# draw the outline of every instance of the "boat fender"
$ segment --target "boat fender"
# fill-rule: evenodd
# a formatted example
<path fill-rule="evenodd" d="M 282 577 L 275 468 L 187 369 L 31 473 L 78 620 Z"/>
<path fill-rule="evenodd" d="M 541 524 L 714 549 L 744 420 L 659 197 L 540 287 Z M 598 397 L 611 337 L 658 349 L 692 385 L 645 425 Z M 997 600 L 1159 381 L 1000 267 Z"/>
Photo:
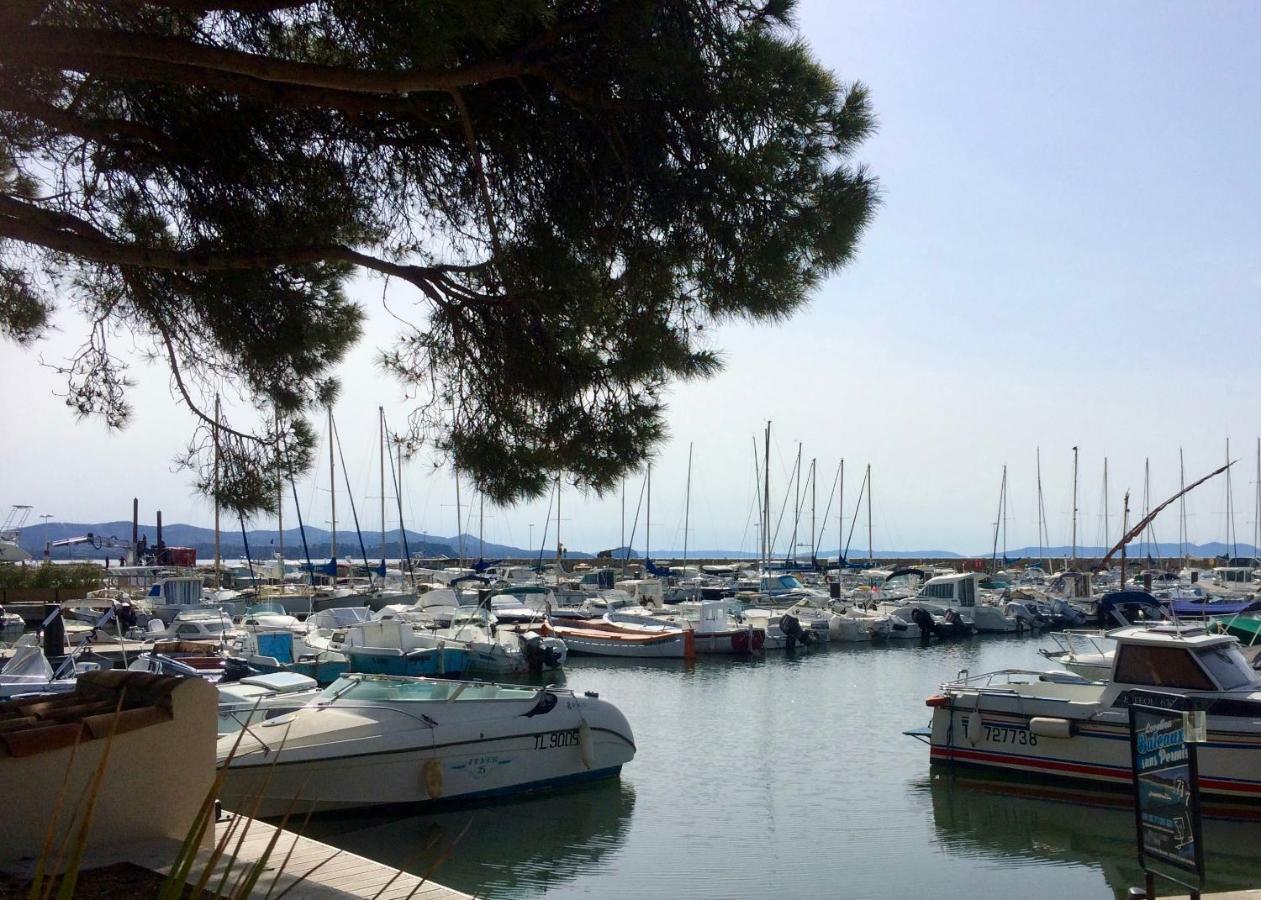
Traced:
<path fill-rule="evenodd" d="M 436 800 L 442 797 L 442 762 L 435 758 L 426 761 L 423 766 L 422 775 L 427 796 L 432 800 Z"/>
<path fill-rule="evenodd" d="M 1056 717 L 1031 717 L 1029 725 L 1029 733 L 1042 737 L 1064 739 L 1071 738 L 1074 733 L 1073 723 L 1067 719 Z"/>
<path fill-rule="evenodd" d="M 579 747 L 582 761 L 587 770 L 591 770 L 595 765 L 593 740 L 590 727 L 584 719 L 581 723 L 578 730 Z"/>

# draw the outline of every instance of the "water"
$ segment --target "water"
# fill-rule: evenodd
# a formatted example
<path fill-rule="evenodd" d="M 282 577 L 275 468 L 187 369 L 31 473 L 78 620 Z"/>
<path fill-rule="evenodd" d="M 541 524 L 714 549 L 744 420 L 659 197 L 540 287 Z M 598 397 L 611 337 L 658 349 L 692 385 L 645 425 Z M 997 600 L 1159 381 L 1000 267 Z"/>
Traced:
<path fill-rule="evenodd" d="M 419 816 L 370 814 L 320 819 L 307 826 L 311 836 L 485 898 L 719 898 L 748 896 L 894 898 L 911 896 L 988 898 L 1121 896 L 1142 878 L 1135 859 L 1133 815 L 1124 795 L 1050 791 L 1037 784 L 1001 784 L 928 773 L 928 748 L 900 732 L 929 722 L 924 698 L 964 667 L 975 673 L 1003 667 L 1047 668 L 1031 639 L 989 637 L 951 644 L 844 645 L 796 658 L 779 653 L 753 662 L 704 657 L 695 663 L 570 659 L 567 686 L 596 691 L 622 708 L 634 728 L 638 752 L 619 780 L 539 798 Z M 1261 841 L 1261 824 L 1208 820 L 1205 827 L 1211 888 L 1261 887 L 1261 869 L 1252 851 Z"/>

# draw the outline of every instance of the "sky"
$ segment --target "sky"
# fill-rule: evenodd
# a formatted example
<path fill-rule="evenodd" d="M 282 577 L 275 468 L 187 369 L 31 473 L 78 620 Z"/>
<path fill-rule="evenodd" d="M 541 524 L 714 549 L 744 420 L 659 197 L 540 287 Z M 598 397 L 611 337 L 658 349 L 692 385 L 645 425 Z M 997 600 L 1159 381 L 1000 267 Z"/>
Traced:
<path fill-rule="evenodd" d="M 777 519 L 800 442 L 806 467 L 817 458 L 819 527 L 840 460 L 845 458 L 845 530 L 849 532 L 864 468 L 871 464 L 874 547 L 982 552 L 992 547 L 1003 465 L 1008 466 L 1007 546 L 1038 545 L 1036 455 L 1039 451 L 1047 527 L 1052 545 L 1071 541 L 1073 446 L 1079 447 L 1078 542 L 1095 545 L 1118 536 L 1123 491 L 1142 509 L 1146 459 L 1153 504 L 1178 490 L 1181 447 L 1188 481 L 1220 465 L 1231 440 L 1234 519 L 1240 541 L 1251 541 L 1256 526 L 1257 302 L 1261 297 L 1261 119 L 1255 111 L 1261 92 L 1261 6 L 1251 3 L 1062 2 L 856 3 L 804 0 L 797 11 L 800 34 L 838 79 L 868 84 L 880 129 L 856 154 L 880 180 L 882 204 L 851 265 L 821 285 L 809 307 L 781 326 L 728 325 L 714 332 L 726 369 L 709 381 L 674 386 L 669 393 L 670 439 L 658 449 L 653 467 L 651 548 L 682 549 L 689 447 L 693 458 L 688 545 L 697 549 L 755 550 L 753 442 L 772 421 L 771 510 Z M 131 497 L 141 498 L 142 519 L 209 524 L 212 510 L 171 463 L 193 429 L 161 368 L 135 361 L 134 420 L 123 433 L 76 419 L 58 398 L 59 377 L 45 366 L 76 347 L 84 325 L 67 314 L 57 320 L 62 330 L 29 351 L 1 344 L 0 504 L 25 503 L 56 521 L 94 522 L 129 518 Z M 382 308 L 382 282 L 365 278 L 350 287 L 368 315 L 364 337 L 338 370 L 344 386 L 336 412 L 361 517 L 377 523 L 376 406 L 400 424 L 409 408 L 405 390 L 376 366 L 376 353 L 397 334 L 397 323 Z M 619 492 L 602 498 L 566 487 L 561 498 L 561 538 L 570 548 L 591 551 L 620 545 L 623 533 L 643 550 L 646 513 L 633 525 L 643 479 L 628 480 L 625 520 Z M 457 532 L 456 490 L 450 474 L 422 458 L 407 466 L 404 517 L 409 528 L 445 536 Z M 549 499 L 484 514 L 488 541 L 541 545 Z M 1227 500 L 1220 478 L 1188 497 L 1188 532 L 1193 542 L 1225 539 Z M 306 522 L 328 527 L 327 465 L 298 489 Z M 1178 515 L 1170 511 L 1155 523 L 1159 540 L 1178 541 Z M 414 301 L 407 286 L 390 285 L 388 303 L 398 313 Z M 819 543 L 837 547 L 836 500 Z M 858 555 L 867 548 L 865 507 L 851 539 Z M 1103 458 L 1109 465 L 1108 524 L 1103 529 Z M 782 554 L 790 542 L 791 510 L 775 544 Z M 798 541 L 811 542 L 808 499 Z M 545 540 L 555 544 L 555 512 Z M 464 530 L 478 533 L 476 510 Z M 470 488 L 460 498 L 467 518 Z"/>

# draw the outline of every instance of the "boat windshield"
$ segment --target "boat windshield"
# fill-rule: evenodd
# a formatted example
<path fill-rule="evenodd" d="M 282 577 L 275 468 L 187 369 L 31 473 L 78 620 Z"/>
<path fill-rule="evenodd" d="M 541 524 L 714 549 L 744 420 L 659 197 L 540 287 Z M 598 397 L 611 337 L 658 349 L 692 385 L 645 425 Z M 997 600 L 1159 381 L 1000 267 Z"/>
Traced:
<path fill-rule="evenodd" d="M 338 679 L 321 693 L 319 700 L 323 702 L 345 699 L 366 703 L 387 702 L 442 702 L 450 700 L 529 700 L 536 696 L 537 690 L 528 688 L 516 688 L 492 684 L 447 681 L 438 679 L 422 680 L 383 678 L 343 678 Z"/>
<path fill-rule="evenodd" d="M 1224 691 L 1256 686 L 1257 679 L 1240 654 L 1225 647 L 1212 647 L 1197 652 L 1197 657 L 1201 663 L 1219 683 Z"/>
<path fill-rule="evenodd" d="M 285 608 L 280 603 L 274 602 L 263 602 L 250 607 L 246 610 L 246 616 L 269 615 L 287 615 Z"/>

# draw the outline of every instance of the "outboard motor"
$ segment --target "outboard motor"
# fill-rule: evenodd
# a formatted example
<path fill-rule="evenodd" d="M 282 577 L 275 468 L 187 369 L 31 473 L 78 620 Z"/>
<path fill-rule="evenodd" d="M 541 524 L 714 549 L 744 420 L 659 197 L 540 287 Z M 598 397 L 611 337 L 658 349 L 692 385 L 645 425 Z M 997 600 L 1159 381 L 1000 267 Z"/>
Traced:
<path fill-rule="evenodd" d="M 807 647 L 813 645 L 817 640 L 817 636 L 808 629 L 804 629 L 797 618 L 790 613 L 784 613 L 779 622 L 779 626 L 785 637 L 785 649 L 790 652 L 794 650 L 798 642 Z"/>
<path fill-rule="evenodd" d="M 561 663 L 561 653 L 554 647 L 550 647 L 544 644 L 542 637 L 532 631 L 524 640 L 524 654 L 527 664 L 528 673 L 532 676 L 541 675 L 544 670 L 558 668 Z"/>
<path fill-rule="evenodd" d="M 916 606 L 912 610 L 911 617 L 913 622 L 919 627 L 922 641 L 927 643 L 935 631 L 935 624 L 930 613 L 921 607 Z"/>

